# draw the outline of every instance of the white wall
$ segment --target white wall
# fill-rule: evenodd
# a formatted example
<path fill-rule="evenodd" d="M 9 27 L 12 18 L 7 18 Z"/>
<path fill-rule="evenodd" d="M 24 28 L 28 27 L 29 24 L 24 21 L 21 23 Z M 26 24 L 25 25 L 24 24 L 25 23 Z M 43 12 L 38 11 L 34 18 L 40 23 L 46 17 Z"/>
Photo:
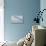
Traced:
<path fill-rule="evenodd" d="M 40 0 L 40 7 L 41 11 L 44 9 L 46 9 L 46 0 Z M 41 25 L 46 26 L 46 11 L 44 11 L 43 14 L 43 21 L 44 19 L 43 23 L 41 20 L 40 23 Z"/>
<path fill-rule="evenodd" d="M 0 0 L 0 42 L 4 41 L 4 0 Z"/>

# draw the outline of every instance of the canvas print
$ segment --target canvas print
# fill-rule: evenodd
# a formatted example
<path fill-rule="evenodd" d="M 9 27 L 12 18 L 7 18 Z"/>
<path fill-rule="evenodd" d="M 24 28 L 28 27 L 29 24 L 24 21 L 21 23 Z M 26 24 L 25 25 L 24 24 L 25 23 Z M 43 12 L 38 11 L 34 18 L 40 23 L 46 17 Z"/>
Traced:
<path fill-rule="evenodd" d="M 22 16 L 11 16 L 11 23 L 16 24 L 20 24 L 18 23 L 23 24 L 24 22 L 24 17 Z"/>

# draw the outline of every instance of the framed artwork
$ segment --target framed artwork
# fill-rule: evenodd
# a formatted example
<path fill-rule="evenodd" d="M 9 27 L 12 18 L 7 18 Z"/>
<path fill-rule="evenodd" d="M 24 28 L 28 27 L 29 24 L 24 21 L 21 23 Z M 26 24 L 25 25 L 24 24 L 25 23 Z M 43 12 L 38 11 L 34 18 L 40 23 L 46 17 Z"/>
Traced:
<path fill-rule="evenodd" d="M 11 16 L 11 23 L 16 24 L 23 24 L 24 22 L 24 17 L 22 16 Z"/>

